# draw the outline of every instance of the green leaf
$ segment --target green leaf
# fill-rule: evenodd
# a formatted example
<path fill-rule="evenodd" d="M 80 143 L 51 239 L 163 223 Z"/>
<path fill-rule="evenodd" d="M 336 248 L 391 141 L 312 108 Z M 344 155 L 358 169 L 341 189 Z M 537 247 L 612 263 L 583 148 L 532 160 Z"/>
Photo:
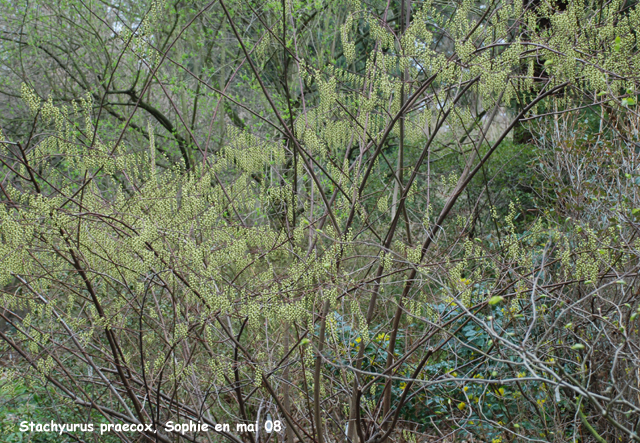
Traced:
<path fill-rule="evenodd" d="M 503 301 L 504 299 L 504 297 L 500 296 L 494 296 L 490 298 L 488 302 L 489 305 L 495 305 Z"/>
<path fill-rule="evenodd" d="M 621 40 L 620 36 L 617 36 L 615 39 L 613 47 L 614 51 L 619 52 L 620 52 L 621 48 Z"/>
<path fill-rule="evenodd" d="M 585 346 L 582 344 L 576 344 L 571 347 L 572 350 L 581 350 L 585 349 Z"/>

